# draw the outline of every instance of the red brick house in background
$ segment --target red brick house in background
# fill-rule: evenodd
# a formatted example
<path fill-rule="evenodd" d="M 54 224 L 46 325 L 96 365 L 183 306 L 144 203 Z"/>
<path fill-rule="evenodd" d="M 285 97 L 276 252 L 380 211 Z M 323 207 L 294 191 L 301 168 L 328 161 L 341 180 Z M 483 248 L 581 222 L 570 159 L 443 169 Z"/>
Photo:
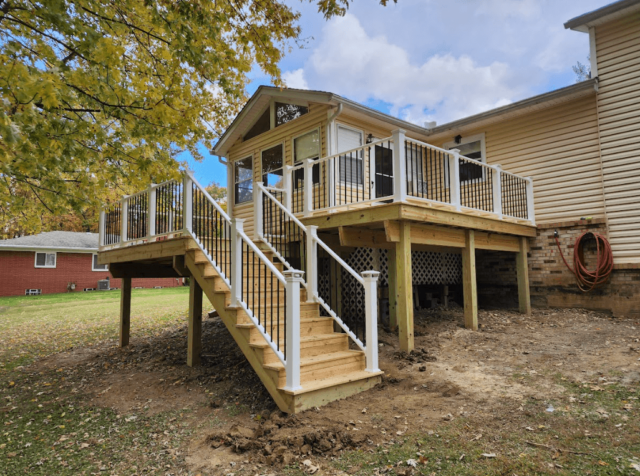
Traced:
<path fill-rule="evenodd" d="M 0 296 L 32 295 L 71 292 L 79 292 L 102 289 L 120 288 L 122 280 L 112 278 L 106 265 L 99 265 L 97 261 L 98 243 L 98 234 L 73 232 L 55 231 L 0 241 Z M 182 279 L 170 278 L 132 278 L 132 288 L 174 287 L 182 285 Z"/>

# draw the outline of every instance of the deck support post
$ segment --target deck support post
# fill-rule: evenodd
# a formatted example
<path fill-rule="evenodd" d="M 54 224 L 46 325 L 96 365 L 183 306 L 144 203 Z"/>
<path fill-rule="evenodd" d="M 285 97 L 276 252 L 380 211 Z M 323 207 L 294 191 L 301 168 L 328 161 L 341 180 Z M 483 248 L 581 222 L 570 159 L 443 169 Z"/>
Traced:
<path fill-rule="evenodd" d="M 394 202 L 402 202 L 406 200 L 407 194 L 407 179 L 405 153 L 405 130 L 399 129 L 392 132 L 393 144 L 393 170 L 394 192 Z"/>
<path fill-rule="evenodd" d="M 361 273 L 364 280 L 365 320 L 366 343 L 365 350 L 366 366 L 365 371 L 370 372 L 377 372 L 381 369 L 378 368 L 378 334 L 377 330 L 378 324 L 377 285 L 378 278 L 380 273 L 377 271 L 365 271 Z"/>
<path fill-rule="evenodd" d="M 462 263 L 464 306 L 464 318 L 465 328 L 476 330 L 478 329 L 477 287 L 476 274 L 475 245 L 475 237 L 474 230 L 465 230 L 465 247 L 462 251 Z"/>
<path fill-rule="evenodd" d="M 403 220 L 400 224 L 400 233 L 399 242 L 396 243 L 396 294 L 395 298 L 396 302 L 396 313 L 399 329 L 399 339 L 401 351 L 409 352 L 414 349 L 413 293 L 412 278 L 411 234 L 411 223 Z"/>
<path fill-rule="evenodd" d="M 241 232 L 244 231 L 244 219 L 237 218 L 233 218 L 231 226 L 231 256 L 230 260 L 231 270 L 231 302 L 230 307 L 239 307 L 242 300 L 242 275 L 243 257 L 242 248 L 243 246 Z"/>
<path fill-rule="evenodd" d="M 283 272 L 286 280 L 286 329 L 285 360 L 286 382 L 285 390 L 292 391 L 301 389 L 300 380 L 301 348 L 300 333 L 301 324 L 300 321 L 300 286 L 303 280 L 304 272 L 297 270 L 288 270 Z"/>
<path fill-rule="evenodd" d="M 397 314 L 397 289 L 396 266 L 396 248 L 392 248 L 387 251 L 388 279 L 388 289 L 389 311 L 389 327 L 392 331 L 395 330 L 398 325 Z"/>
<path fill-rule="evenodd" d="M 318 263 L 317 240 L 318 239 L 317 232 L 318 227 L 313 225 L 307 226 L 306 241 L 307 276 L 307 283 L 308 287 L 307 292 L 307 303 L 315 303 L 318 295 L 318 273 L 317 269 Z"/>
<path fill-rule="evenodd" d="M 191 367 L 199 366 L 201 362 L 202 340 L 202 320 L 203 298 L 203 291 L 194 276 L 190 276 L 190 283 L 189 305 L 188 324 L 188 338 L 187 361 L 187 365 Z"/>
<path fill-rule="evenodd" d="M 520 249 L 516 256 L 517 279 L 518 287 L 519 309 L 520 312 L 526 315 L 531 315 L 531 306 L 530 293 L 527 256 L 528 250 L 528 243 L 526 237 L 520 237 Z"/>
<path fill-rule="evenodd" d="M 131 293 L 132 285 L 130 276 L 122 278 L 120 311 L 120 337 L 119 341 L 120 347 L 125 347 L 129 344 L 130 330 Z"/>

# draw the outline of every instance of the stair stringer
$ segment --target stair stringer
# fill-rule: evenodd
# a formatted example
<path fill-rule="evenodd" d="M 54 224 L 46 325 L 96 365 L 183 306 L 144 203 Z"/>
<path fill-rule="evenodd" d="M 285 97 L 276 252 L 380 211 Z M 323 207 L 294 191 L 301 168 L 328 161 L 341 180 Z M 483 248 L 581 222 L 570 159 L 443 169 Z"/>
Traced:
<path fill-rule="evenodd" d="M 214 290 L 214 280 L 206 279 L 202 270 L 195 262 L 191 253 L 185 254 L 185 263 L 192 276 L 198 283 L 218 313 L 221 319 L 252 367 L 275 402 L 281 411 L 288 413 L 295 413 L 294 396 L 280 391 L 278 389 L 271 372 L 264 368 L 262 361 L 254 349 L 251 345 L 246 333 L 241 329 L 236 326 L 237 320 L 236 315 L 239 311 L 227 309 L 225 305 L 226 293 Z"/>

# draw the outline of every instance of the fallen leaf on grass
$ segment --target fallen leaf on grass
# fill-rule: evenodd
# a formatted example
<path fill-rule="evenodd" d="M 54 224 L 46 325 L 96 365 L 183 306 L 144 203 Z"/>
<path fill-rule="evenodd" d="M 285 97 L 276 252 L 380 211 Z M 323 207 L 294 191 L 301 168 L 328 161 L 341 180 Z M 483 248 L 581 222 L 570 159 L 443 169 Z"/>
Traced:
<path fill-rule="evenodd" d="M 484 453 L 480 456 L 482 456 L 486 458 L 496 458 L 497 456 L 496 454 L 492 453 Z"/>

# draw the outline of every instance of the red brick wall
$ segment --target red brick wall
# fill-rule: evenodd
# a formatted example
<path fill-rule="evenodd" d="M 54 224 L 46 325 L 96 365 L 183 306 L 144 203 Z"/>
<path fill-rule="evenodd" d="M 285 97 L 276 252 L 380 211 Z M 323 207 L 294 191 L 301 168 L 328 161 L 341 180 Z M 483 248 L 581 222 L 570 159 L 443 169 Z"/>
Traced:
<path fill-rule="evenodd" d="M 92 253 L 57 253 L 57 259 L 56 268 L 35 268 L 35 252 L 9 251 L 0 251 L 0 296 L 24 295 L 26 289 L 41 289 L 43 294 L 67 292 L 67 284 L 73 281 L 76 285 L 76 292 L 81 292 L 85 288 L 97 288 L 97 281 L 110 277 L 110 287 L 121 288 L 121 280 L 112 278 L 108 271 L 92 271 Z M 183 280 L 174 278 L 137 278 L 132 280 L 132 287 L 152 288 L 156 286 L 168 287 L 181 286 Z"/>

